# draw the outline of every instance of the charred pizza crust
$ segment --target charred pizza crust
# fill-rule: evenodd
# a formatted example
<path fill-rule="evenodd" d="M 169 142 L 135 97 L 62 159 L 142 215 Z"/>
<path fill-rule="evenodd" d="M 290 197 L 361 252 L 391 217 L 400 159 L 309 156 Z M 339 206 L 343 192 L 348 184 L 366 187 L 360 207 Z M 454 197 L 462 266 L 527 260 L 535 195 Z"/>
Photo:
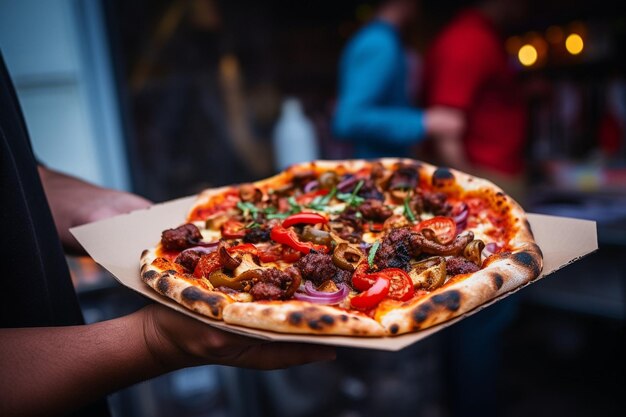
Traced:
<path fill-rule="evenodd" d="M 373 319 L 358 311 L 347 310 L 334 306 L 318 305 L 296 300 L 239 302 L 228 295 L 213 289 L 208 281 L 201 285 L 175 264 L 158 258 L 154 248 L 145 250 L 141 258 L 141 277 L 145 283 L 161 294 L 202 315 L 236 325 L 285 333 L 324 334 L 355 336 L 368 336 L 397 335 L 422 330 L 459 316 L 531 281 L 539 276 L 543 266 L 542 253 L 535 241 L 524 210 L 498 187 L 489 181 L 447 168 L 438 168 L 425 163 L 405 159 L 387 158 L 376 161 L 351 160 L 345 161 L 317 161 L 295 165 L 273 177 L 253 183 L 258 187 L 268 186 L 279 187 L 289 185 L 297 173 L 311 171 L 318 172 L 329 171 L 351 173 L 367 167 L 373 162 L 380 162 L 388 169 L 399 163 L 419 163 L 420 178 L 431 181 L 433 188 L 461 198 L 476 196 L 486 200 L 494 210 L 513 219 L 509 230 L 507 251 L 486 258 L 481 269 L 475 273 L 456 276 L 441 287 L 421 297 L 405 302 L 386 300 L 377 309 Z M 215 197 L 226 192 L 230 186 L 203 191 L 189 212 L 189 219 Z"/>

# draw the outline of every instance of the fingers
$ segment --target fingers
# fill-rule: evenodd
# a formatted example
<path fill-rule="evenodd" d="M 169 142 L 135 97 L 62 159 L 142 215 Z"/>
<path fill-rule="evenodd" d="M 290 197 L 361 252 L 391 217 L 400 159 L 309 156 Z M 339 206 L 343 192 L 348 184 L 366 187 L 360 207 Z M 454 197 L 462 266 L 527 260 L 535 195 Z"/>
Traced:
<path fill-rule="evenodd" d="M 164 363 L 175 363 L 179 366 L 199 365 L 208 363 L 257 369 L 279 369 L 319 361 L 334 360 L 336 355 L 335 348 L 326 346 L 292 343 L 277 343 L 227 332 L 210 326 L 160 305 L 154 305 L 146 308 L 147 313 L 151 313 L 160 342 L 158 351 Z M 181 352 L 185 354 L 186 358 L 180 358 Z M 170 349 L 173 345 L 178 349 Z"/>

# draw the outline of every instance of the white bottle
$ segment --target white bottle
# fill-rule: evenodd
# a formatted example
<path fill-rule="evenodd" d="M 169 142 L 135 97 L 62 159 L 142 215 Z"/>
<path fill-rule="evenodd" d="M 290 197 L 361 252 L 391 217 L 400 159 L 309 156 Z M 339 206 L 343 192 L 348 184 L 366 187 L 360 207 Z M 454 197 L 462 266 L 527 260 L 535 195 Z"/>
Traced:
<path fill-rule="evenodd" d="M 303 111 L 300 101 L 297 98 L 289 97 L 283 101 L 282 105 L 281 114 L 273 132 L 273 147 L 275 164 L 278 171 L 283 170 L 294 163 L 303 162 L 319 159 L 319 148 L 313 124 L 306 116 Z"/>

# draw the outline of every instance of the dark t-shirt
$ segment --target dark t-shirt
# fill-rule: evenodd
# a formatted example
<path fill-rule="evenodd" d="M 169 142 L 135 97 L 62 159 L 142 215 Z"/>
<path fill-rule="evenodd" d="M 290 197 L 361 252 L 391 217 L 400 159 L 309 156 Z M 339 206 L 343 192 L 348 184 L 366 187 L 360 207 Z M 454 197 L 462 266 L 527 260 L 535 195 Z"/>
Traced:
<path fill-rule="evenodd" d="M 69 271 L 37 170 L 37 163 L 33 153 L 18 102 L 1 54 L 0 55 L 0 232 L 1 237 L 0 290 L 0 328 L 14 327 L 59 326 L 83 324 L 83 319 L 71 281 Z M 102 401 L 71 415 L 109 416 L 106 403 Z"/>

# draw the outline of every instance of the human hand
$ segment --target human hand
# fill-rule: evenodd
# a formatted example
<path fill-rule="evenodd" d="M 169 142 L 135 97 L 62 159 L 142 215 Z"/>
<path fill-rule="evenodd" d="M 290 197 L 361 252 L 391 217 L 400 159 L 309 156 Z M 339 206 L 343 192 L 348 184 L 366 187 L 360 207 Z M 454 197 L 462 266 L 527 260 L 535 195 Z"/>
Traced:
<path fill-rule="evenodd" d="M 449 107 L 441 106 L 435 106 L 426 110 L 424 116 L 424 121 L 427 135 L 437 136 L 460 136 L 463 132 L 465 128 L 465 118 L 464 113 L 460 110 Z"/>
<path fill-rule="evenodd" d="M 306 344 L 273 342 L 238 335 L 217 329 L 163 306 L 155 304 L 143 309 L 144 337 L 148 348 L 155 360 L 167 370 L 177 369 L 183 367 L 207 364 L 215 364 L 265 370 L 285 368 L 317 361 L 333 360 L 337 356 L 334 347 Z"/>

